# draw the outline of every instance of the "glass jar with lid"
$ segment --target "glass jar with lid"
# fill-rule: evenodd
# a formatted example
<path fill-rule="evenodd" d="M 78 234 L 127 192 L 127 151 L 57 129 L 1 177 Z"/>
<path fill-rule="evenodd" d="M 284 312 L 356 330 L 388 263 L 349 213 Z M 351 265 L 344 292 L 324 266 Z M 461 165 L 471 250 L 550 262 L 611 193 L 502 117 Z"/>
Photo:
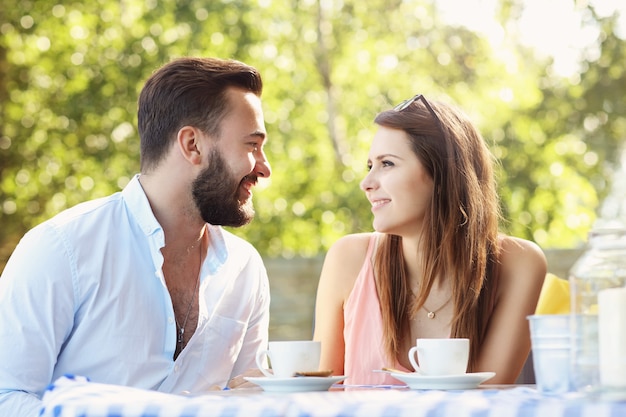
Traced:
<path fill-rule="evenodd" d="M 590 232 L 587 249 L 571 268 L 569 277 L 571 296 L 571 308 L 572 316 L 571 325 L 572 337 L 571 342 L 572 386 L 576 391 L 595 392 L 622 388 L 617 386 L 607 378 L 607 368 L 618 369 L 623 369 L 626 380 L 626 350 L 617 358 L 608 358 L 609 352 L 614 351 L 615 346 L 608 346 L 621 338 L 626 345 L 626 317 L 611 316 L 622 307 L 626 313 L 626 227 L 613 227 L 611 228 L 595 229 Z M 623 362 L 621 368 L 619 363 L 606 363 L 607 359 L 613 362 Z M 619 300 L 623 291 L 624 302 Z M 615 289 L 621 293 L 612 294 Z M 609 305 L 609 300 L 616 300 L 611 302 L 614 306 Z M 626 381 L 623 388 L 626 391 Z M 599 300 L 606 300 L 600 304 Z"/>

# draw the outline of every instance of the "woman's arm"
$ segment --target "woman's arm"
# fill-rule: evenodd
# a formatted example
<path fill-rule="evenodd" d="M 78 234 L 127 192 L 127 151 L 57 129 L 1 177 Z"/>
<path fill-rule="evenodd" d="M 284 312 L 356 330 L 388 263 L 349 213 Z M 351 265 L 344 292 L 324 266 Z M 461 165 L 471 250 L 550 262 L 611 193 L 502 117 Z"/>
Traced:
<path fill-rule="evenodd" d="M 352 290 L 357 276 L 363 264 L 367 250 L 370 234 L 356 234 L 342 237 L 330 248 L 325 258 L 318 285 L 315 312 L 315 319 L 314 340 L 321 341 L 321 351 L 320 370 L 332 370 L 334 375 L 342 375 L 344 371 L 344 354 L 345 350 L 343 334 L 344 324 L 343 307 Z"/>
<path fill-rule="evenodd" d="M 529 325 L 526 317 L 534 313 L 543 282 L 547 271 L 547 264 L 545 256 L 537 245 L 529 241 L 511 237 L 502 237 L 501 241 L 501 252 L 498 288 L 496 296 L 496 301 L 479 357 L 477 371 L 496 371 L 496 376 L 488 381 L 493 384 L 511 384 L 515 382 L 528 356 L 530 345 Z"/>

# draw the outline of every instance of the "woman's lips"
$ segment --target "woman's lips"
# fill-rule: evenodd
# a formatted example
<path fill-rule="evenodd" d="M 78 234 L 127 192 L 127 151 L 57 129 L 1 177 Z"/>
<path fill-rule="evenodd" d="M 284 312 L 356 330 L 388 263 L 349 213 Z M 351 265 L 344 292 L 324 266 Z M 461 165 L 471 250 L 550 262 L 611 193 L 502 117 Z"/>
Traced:
<path fill-rule="evenodd" d="M 372 210 L 376 210 L 384 206 L 390 202 L 392 200 L 386 199 L 380 199 L 376 200 L 371 200 Z"/>

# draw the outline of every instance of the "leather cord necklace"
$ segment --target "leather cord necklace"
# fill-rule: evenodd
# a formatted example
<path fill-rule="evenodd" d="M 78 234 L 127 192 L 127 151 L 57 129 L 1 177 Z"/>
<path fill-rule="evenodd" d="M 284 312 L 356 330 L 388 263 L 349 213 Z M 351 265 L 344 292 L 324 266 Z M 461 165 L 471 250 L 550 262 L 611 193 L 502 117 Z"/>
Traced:
<path fill-rule="evenodd" d="M 200 278 L 198 275 L 193 295 L 188 307 L 188 309 L 184 320 L 181 327 L 175 317 L 175 321 L 177 326 L 177 343 L 179 346 L 179 351 L 182 351 L 183 347 L 183 340 L 186 324 L 188 320 L 190 312 L 196 298 L 198 291 Z"/>
<path fill-rule="evenodd" d="M 194 291 L 186 313 L 185 318 L 181 326 L 178 322 L 175 314 L 175 321 L 177 328 L 177 344 L 180 353 L 183 350 L 184 336 L 186 325 L 192 308 L 196 299 L 197 294 L 199 289 L 200 277 L 200 272 L 202 268 L 202 244 L 200 244 L 199 247 L 200 262 L 198 274 L 196 278 L 196 282 Z"/>

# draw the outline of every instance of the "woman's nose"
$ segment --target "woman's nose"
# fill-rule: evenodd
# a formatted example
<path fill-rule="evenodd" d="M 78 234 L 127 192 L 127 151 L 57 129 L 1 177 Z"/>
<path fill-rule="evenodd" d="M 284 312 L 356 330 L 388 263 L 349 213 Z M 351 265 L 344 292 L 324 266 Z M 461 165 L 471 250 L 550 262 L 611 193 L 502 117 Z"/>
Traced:
<path fill-rule="evenodd" d="M 370 190 L 374 188 L 374 184 L 375 182 L 372 177 L 372 173 L 371 169 L 368 173 L 360 183 L 360 186 L 361 190 L 365 192 Z"/>

